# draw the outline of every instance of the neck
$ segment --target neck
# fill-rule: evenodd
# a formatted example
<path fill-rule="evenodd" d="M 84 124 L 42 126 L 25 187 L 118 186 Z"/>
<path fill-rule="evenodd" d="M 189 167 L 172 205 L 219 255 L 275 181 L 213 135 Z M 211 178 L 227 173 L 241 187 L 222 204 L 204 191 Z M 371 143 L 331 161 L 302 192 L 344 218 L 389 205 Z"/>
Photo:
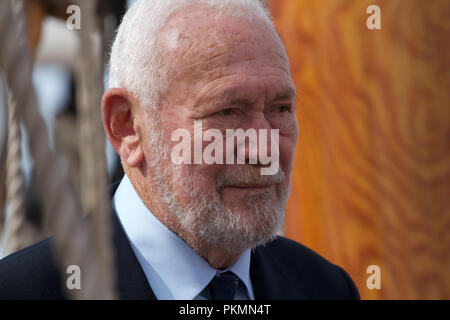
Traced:
<path fill-rule="evenodd" d="M 231 254 L 223 248 L 217 247 L 219 248 L 209 248 L 209 250 L 205 250 L 202 255 L 199 251 L 199 253 L 212 267 L 216 269 L 223 270 L 229 267 L 234 264 L 242 253 L 242 252 L 235 254 Z"/>

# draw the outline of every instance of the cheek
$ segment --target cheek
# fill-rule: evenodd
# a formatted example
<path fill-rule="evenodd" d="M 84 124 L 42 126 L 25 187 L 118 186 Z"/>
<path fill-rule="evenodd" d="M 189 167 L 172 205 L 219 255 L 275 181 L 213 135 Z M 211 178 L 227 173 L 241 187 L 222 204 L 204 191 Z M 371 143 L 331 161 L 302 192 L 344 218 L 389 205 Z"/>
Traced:
<path fill-rule="evenodd" d="M 286 174 L 292 170 L 292 163 L 294 156 L 295 147 L 297 138 L 297 134 L 294 134 L 290 135 L 280 136 L 279 146 L 280 148 L 280 164 Z"/>

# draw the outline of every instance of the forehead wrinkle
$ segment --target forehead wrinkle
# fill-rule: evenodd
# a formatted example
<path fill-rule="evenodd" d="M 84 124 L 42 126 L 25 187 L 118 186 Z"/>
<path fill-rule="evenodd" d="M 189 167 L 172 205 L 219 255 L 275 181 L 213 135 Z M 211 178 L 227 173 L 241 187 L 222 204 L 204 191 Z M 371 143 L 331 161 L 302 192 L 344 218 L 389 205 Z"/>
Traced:
<path fill-rule="evenodd" d="M 216 104 L 233 104 L 233 105 L 241 103 L 244 104 L 250 104 L 254 102 L 253 100 L 257 99 L 257 94 L 254 94 L 253 88 L 246 88 L 244 89 L 240 86 L 236 85 L 232 85 L 224 89 L 214 86 L 209 90 L 200 95 L 201 96 L 197 99 L 197 103 L 200 104 L 212 101 Z M 251 97 L 254 95 L 256 97 Z"/>
<path fill-rule="evenodd" d="M 204 60 L 200 59 L 188 66 L 184 65 L 182 67 L 186 68 L 185 72 L 202 72 L 201 78 L 209 83 L 213 82 L 219 78 L 224 79 L 231 76 L 240 75 L 240 72 L 242 64 L 246 68 L 253 63 L 254 65 L 258 66 L 258 69 L 267 67 L 263 63 L 259 61 L 259 58 L 264 58 L 267 56 L 266 52 L 261 53 L 243 60 L 242 57 L 236 56 L 230 56 L 223 52 L 209 57 Z M 277 69 L 281 69 L 290 79 L 291 76 L 288 63 L 284 60 L 282 60 L 280 55 L 275 55 L 275 59 L 278 58 L 284 62 L 278 66 Z M 271 76 L 269 75 L 277 76 L 277 72 L 266 72 L 266 75 Z M 270 51 L 272 53 L 276 52 Z"/>

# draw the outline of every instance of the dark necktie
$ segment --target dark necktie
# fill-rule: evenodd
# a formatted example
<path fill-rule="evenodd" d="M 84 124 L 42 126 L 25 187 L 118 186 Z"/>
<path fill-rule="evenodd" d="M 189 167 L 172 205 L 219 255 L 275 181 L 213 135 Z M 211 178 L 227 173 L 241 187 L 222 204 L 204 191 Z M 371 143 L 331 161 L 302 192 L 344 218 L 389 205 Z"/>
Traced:
<path fill-rule="evenodd" d="M 209 286 L 210 295 L 212 300 L 234 300 L 237 289 L 238 288 L 239 280 L 232 272 L 228 271 L 226 272 L 217 274 L 211 281 L 208 286 Z"/>

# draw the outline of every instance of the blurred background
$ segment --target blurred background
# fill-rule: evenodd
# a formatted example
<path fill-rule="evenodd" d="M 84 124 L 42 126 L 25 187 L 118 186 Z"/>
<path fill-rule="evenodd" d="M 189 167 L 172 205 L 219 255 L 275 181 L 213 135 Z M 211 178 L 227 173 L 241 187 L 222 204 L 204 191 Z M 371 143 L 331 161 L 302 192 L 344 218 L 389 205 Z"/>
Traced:
<path fill-rule="evenodd" d="M 363 299 L 450 299 L 450 0 L 393 0 L 266 0 L 290 58 L 292 75 L 298 91 L 297 111 L 300 133 L 295 156 L 292 193 L 288 205 L 284 235 L 304 244 L 334 263 L 342 266 L 353 278 Z M 78 71 L 82 38 L 79 31 L 67 28 L 69 0 L 27 0 L 25 4 L 27 41 L 34 60 L 32 81 L 36 90 L 41 113 L 49 130 L 50 146 L 57 154 L 62 168 L 70 177 L 75 193 L 82 196 L 79 145 L 79 129 L 80 77 Z M 120 19 L 133 0 L 100 0 L 95 11 L 99 27 L 91 42 L 101 54 L 99 65 L 102 73 L 97 84 L 102 91 L 107 84 L 109 47 Z M 42 223 L 41 205 L 33 179 L 33 161 L 29 152 L 27 132 L 22 125 L 21 164 L 25 181 L 25 212 L 35 236 L 23 242 L 22 246 L 39 240 L 46 236 Z M 8 220 L 11 213 L 6 204 L 5 172 L 8 119 L 7 96 L 4 75 L 0 69 L 0 197 L 1 257 L 12 251 L 8 246 Z M 110 182 L 119 180 L 123 173 L 116 154 L 105 140 L 105 167 Z M 379 8 L 380 29 L 368 29 L 366 22 L 371 15 L 366 9 L 375 3 Z M 367 267 L 377 265 L 380 271 L 380 288 L 369 288 Z M 99 95 L 91 107 L 99 111 Z"/>

